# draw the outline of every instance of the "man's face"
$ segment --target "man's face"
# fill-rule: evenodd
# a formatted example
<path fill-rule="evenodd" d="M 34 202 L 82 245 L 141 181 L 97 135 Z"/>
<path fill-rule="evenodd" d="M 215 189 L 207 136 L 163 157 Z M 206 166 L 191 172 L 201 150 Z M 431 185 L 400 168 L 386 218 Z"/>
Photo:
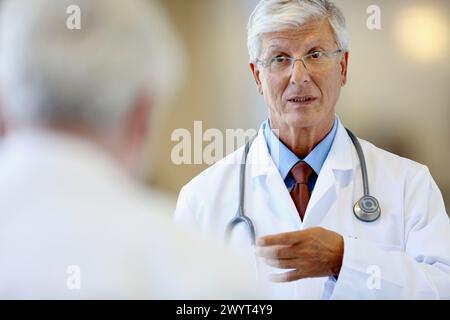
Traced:
<path fill-rule="evenodd" d="M 258 87 L 259 92 L 263 95 L 269 110 L 269 116 L 272 126 L 277 129 L 290 128 L 304 128 L 315 127 L 319 129 L 327 127 L 333 122 L 335 115 L 335 105 L 338 99 L 341 87 L 346 83 L 348 52 L 332 55 L 328 62 L 324 67 L 307 70 L 301 61 L 296 61 L 293 67 L 280 71 L 260 63 L 252 63 L 251 68 Z M 298 59 L 307 54 L 317 51 L 335 51 L 339 49 L 332 28 L 327 19 L 307 23 L 300 28 L 287 31 L 262 34 L 261 53 L 259 59 L 268 62 L 275 57 L 286 56 Z M 298 98 L 309 98 L 306 102 L 299 101 Z"/>

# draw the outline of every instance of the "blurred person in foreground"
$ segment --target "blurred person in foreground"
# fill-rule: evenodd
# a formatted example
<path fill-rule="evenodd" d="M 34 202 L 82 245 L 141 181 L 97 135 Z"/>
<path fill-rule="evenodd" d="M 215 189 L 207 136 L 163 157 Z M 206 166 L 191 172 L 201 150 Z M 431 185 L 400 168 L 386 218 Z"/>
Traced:
<path fill-rule="evenodd" d="M 84 298 L 193 299 L 252 298 L 252 279 L 244 276 L 239 263 L 215 247 L 209 247 L 200 239 L 182 232 L 170 223 L 168 204 L 155 192 L 147 189 L 136 179 L 145 164 L 144 153 L 154 106 L 173 92 L 180 52 L 175 36 L 161 9 L 150 1 L 70 0 L 13 0 L 4 2 L 1 8 L 0 43 L 1 109 L 4 138 L 0 151 L 0 299 L 73 299 Z M 80 29 L 69 28 L 67 22 L 74 4 L 81 12 Z"/>

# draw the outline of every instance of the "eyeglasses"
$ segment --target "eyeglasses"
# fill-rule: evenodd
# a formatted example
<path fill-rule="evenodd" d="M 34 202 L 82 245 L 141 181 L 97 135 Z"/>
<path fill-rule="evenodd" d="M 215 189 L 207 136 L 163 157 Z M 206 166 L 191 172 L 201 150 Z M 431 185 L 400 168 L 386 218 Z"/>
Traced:
<path fill-rule="evenodd" d="M 257 62 L 261 63 L 264 67 L 268 68 L 271 73 L 282 73 L 287 72 L 292 70 L 294 66 L 297 61 L 301 61 L 308 72 L 313 73 L 322 72 L 328 70 L 332 66 L 333 62 L 333 58 L 337 55 L 339 56 L 343 51 L 342 49 L 339 49 L 335 51 L 315 51 L 311 53 L 305 55 L 300 58 L 296 58 L 288 56 L 283 54 L 279 54 L 273 57 L 263 60 L 257 60 Z"/>

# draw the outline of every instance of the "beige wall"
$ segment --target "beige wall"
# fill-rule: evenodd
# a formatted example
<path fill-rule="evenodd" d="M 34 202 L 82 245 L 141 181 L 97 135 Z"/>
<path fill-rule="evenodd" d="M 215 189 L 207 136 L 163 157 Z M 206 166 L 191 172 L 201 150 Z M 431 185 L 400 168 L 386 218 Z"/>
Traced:
<path fill-rule="evenodd" d="M 400 45 L 409 35 L 402 35 L 400 41 L 397 36 L 401 24 L 409 9 L 417 7 L 430 8 L 443 17 L 442 34 L 449 35 L 450 2 L 446 0 L 437 1 L 391 0 L 368 1 L 340 0 L 340 4 L 347 18 L 351 39 L 349 74 L 349 82 L 342 92 L 337 111 L 344 123 L 360 136 L 382 147 L 427 165 L 444 194 L 448 209 L 450 201 L 450 142 L 450 100 L 449 85 L 450 71 L 448 41 L 441 45 L 441 56 L 427 61 L 417 60 Z M 248 67 L 248 58 L 246 48 L 246 22 L 256 0 L 163 0 L 162 4 L 167 8 L 185 44 L 189 65 L 186 75 L 186 82 L 174 103 L 167 109 L 158 134 L 158 145 L 151 152 L 158 157 L 152 176 L 152 183 L 175 194 L 181 186 L 206 167 L 206 165 L 174 165 L 170 158 L 171 150 L 176 143 L 171 141 L 170 137 L 173 130 L 179 128 L 193 129 L 193 120 L 202 120 L 204 129 L 211 128 L 257 128 L 266 115 L 264 103 L 257 94 Z M 371 31 L 366 28 L 367 15 L 366 10 L 370 4 L 376 4 L 381 8 L 382 30 Z M 412 32 L 413 41 L 423 42 L 417 32 Z M 427 9 L 423 9 L 423 16 L 427 15 Z M 438 36 L 434 41 L 442 42 Z M 433 16 L 432 21 L 439 20 Z M 420 16 L 416 20 L 420 23 Z"/>

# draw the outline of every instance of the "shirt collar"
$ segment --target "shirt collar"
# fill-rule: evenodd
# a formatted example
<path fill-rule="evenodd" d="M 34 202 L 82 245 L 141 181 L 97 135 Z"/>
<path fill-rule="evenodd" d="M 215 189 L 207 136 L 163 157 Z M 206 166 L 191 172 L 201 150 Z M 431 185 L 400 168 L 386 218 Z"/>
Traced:
<path fill-rule="evenodd" d="M 309 153 L 305 159 L 301 159 L 294 154 L 275 134 L 271 129 L 269 120 L 267 120 L 263 123 L 262 128 L 269 152 L 282 178 L 285 180 L 293 166 L 302 160 L 308 163 L 318 176 L 328 155 L 336 135 L 338 124 L 337 116 L 336 118 L 333 127 L 324 139 Z M 275 156 L 277 152 L 278 156 Z"/>

